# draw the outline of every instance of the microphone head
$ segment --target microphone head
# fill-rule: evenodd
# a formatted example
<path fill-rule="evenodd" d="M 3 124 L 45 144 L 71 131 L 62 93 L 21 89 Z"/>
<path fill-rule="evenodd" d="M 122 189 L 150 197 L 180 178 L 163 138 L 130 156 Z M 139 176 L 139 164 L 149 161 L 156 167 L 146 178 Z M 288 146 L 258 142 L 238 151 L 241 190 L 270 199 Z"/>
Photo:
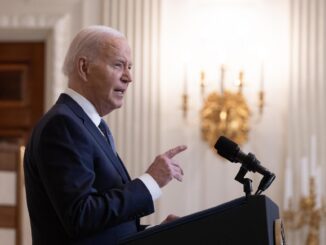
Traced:
<path fill-rule="evenodd" d="M 238 162 L 238 160 L 236 158 L 240 150 L 239 146 L 234 142 L 224 136 L 220 136 L 216 143 L 214 147 L 216 149 L 218 154 L 223 157 L 232 162 Z"/>

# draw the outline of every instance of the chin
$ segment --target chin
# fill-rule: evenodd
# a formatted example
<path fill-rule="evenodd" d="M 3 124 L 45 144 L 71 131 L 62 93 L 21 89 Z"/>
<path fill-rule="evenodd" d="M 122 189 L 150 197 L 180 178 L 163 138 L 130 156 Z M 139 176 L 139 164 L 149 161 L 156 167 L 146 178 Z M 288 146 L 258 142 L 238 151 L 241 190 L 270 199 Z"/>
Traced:
<path fill-rule="evenodd" d="M 122 107 L 123 105 L 123 103 L 117 103 L 114 105 L 114 109 L 118 109 Z"/>
<path fill-rule="evenodd" d="M 113 111 L 122 107 L 122 103 L 118 104 L 117 103 L 113 104 L 112 103 L 106 107 L 105 112 L 104 110 L 102 114 L 103 114 L 105 115 L 101 115 L 101 113 L 99 113 L 101 117 L 107 115 Z"/>

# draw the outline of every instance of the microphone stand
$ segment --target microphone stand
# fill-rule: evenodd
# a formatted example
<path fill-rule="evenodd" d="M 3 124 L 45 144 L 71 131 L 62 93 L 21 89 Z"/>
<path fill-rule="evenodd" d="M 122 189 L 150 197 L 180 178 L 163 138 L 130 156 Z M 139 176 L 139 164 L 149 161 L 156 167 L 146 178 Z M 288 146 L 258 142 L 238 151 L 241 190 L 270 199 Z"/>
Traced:
<path fill-rule="evenodd" d="M 252 190 L 252 180 L 248 178 L 244 178 L 245 175 L 247 174 L 248 170 L 242 166 L 241 167 L 235 178 L 235 180 L 236 180 L 242 184 L 243 184 L 243 189 L 247 197 L 251 196 Z"/>

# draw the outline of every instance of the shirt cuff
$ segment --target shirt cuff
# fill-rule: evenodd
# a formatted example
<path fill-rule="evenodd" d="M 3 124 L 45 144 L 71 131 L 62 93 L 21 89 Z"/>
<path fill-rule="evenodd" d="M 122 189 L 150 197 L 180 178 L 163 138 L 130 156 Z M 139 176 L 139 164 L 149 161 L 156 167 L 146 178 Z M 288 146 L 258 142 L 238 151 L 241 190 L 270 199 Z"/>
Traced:
<path fill-rule="evenodd" d="M 147 173 L 146 173 L 137 178 L 139 178 L 142 181 L 149 191 L 152 197 L 153 201 L 157 200 L 162 194 L 161 188 L 159 186 L 152 176 Z"/>

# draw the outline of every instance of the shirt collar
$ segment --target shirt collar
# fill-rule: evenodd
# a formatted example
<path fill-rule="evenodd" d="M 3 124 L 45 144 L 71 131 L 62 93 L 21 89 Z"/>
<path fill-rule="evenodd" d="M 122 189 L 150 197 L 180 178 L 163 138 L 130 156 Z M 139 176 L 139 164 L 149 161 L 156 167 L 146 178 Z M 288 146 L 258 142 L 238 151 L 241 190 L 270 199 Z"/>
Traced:
<path fill-rule="evenodd" d="M 101 118 L 97 111 L 96 110 L 93 104 L 83 96 L 77 92 L 72 89 L 68 88 L 67 87 L 64 93 L 68 95 L 77 103 L 81 106 L 84 111 L 95 125 L 97 126 L 100 124 Z"/>

